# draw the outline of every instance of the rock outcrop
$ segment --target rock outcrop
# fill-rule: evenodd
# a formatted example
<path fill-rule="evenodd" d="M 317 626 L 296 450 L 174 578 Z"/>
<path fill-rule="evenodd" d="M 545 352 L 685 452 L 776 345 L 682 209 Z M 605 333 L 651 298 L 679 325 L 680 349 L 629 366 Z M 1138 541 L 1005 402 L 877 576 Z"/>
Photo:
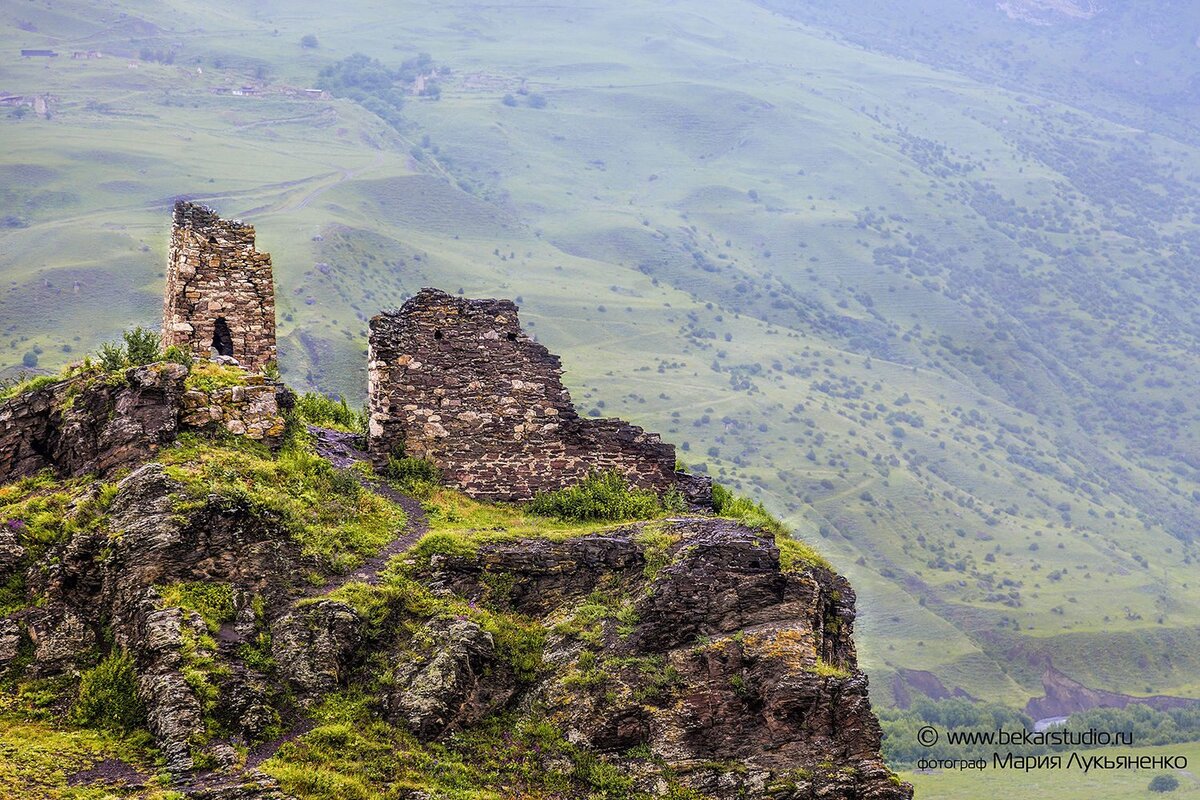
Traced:
<path fill-rule="evenodd" d="M 618 760 L 632 749 L 643 750 L 683 775 L 684 784 L 713 798 L 910 798 L 911 788 L 897 783 L 879 757 L 881 731 L 869 707 L 866 676 L 858 669 L 853 641 L 854 593 L 845 579 L 816 564 L 795 572 L 781 570 L 778 550 L 770 536 L 729 521 L 699 518 L 672 521 L 654 533 L 671 541 L 666 550 L 647 556 L 642 525 L 563 541 L 522 540 L 486 545 L 475 555 L 435 557 L 428 572 L 431 583 L 477 603 L 491 604 L 546 621 L 555 631 L 545 645 L 545 676 L 528 690 L 574 740 Z M 626 769 L 645 772 L 646 790 L 654 791 L 655 775 L 640 762 L 628 761 Z M 591 628 L 575 629 L 597 615 L 597 602 L 612 606 Z M 478 715 L 478 700 L 460 707 Z M 474 689 L 474 698 L 489 696 L 486 687 Z M 451 700 L 460 692 L 446 689 Z"/>
<path fill-rule="evenodd" d="M 281 411 L 292 399 L 288 390 L 255 374 L 243 373 L 237 385 L 203 389 L 187 387 L 188 368 L 176 363 L 161 362 L 109 374 L 93 371 L 37 388 L 0 402 L 0 484 L 50 468 L 66 478 L 90 473 L 101 474 L 147 462 L 162 446 L 172 443 L 181 431 L 193 430 L 208 433 L 222 430 L 278 446 L 285 429 Z M 4 557 L 0 539 L 0 564 Z"/>
<path fill-rule="evenodd" d="M 0 403 L 0 484 L 50 467 L 67 476 L 106 471 L 147 460 L 158 448 L 174 439 L 178 432 L 180 405 L 187 369 L 179 364 L 163 363 L 129 369 L 114 380 L 73 378 L 27 392 Z"/>
<path fill-rule="evenodd" d="M 635 524 L 575 537 L 482 539 L 478 547 L 407 558 L 406 572 L 360 589 L 360 604 L 309 594 L 312 565 L 270 518 L 218 497 L 179 515 L 179 486 L 154 462 L 121 480 L 104 530 L 77 535 L 27 575 L 36 606 L 0 621 L 0 674 L 15 667 L 40 676 L 70 672 L 106 641 L 131 653 L 137 668 L 139 693 L 168 770 L 187 777 L 200 758 L 219 769 L 179 783 L 193 797 L 279 796 L 271 780 L 240 764 L 235 747 L 287 735 L 286 721 L 351 687 L 376 687 L 372 704 L 383 719 L 427 743 L 467 731 L 497 713 L 539 714 L 575 745 L 617 764 L 641 793 L 662 795 L 663 775 L 710 798 L 905 800 L 912 789 L 897 782 L 879 758 L 881 731 L 869 707 L 866 676 L 858 669 L 852 635 L 855 596 L 845 580 L 817 563 L 783 569 L 773 537 L 728 520 L 694 517 Z M 181 584 L 228 586 L 234 610 L 217 631 L 196 612 L 163 604 L 160 587 Z M 504 617 L 527 627 L 537 648 L 518 658 L 486 622 Z M 248 659 L 246 648 L 258 640 L 267 649 Z M 33 646 L 28 664 L 17 657 L 25 641 Z"/>

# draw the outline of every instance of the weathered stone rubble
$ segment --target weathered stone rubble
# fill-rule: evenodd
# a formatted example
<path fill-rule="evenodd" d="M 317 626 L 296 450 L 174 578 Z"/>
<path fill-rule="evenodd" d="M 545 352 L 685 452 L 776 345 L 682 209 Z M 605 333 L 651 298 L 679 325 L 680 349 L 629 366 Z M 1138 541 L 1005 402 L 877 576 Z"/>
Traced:
<path fill-rule="evenodd" d="M 396 311 L 371 319 L 369 351 L 370 449 L 380 461 L 397 452 L 430 459 L 441 468 L 446 479 L 473 497 L 521 501 L 541 492 L 575 484 L 591 471 L 618 470 L 634 486 L 664 492 L 676 486 L 698 506 L 711 502 L 711 484 L 707 479 L 676 472 L 674 447 L 641 428 L 617 419 L 581 419 L 561 381 L 561 360 L 522 331 L 514 302 L 506 300 L 469 300 L 425 288 Z"/>
<path fill-rule="evenodd" d="M 117 375 L 86 374 L 43 387 L 0 402 L 0 484 L 50 468 L 64 476 L 100 474 L 143 463 L 184 430 L 212 432 L 220 428 L 277 446 L 281 441 L 285 424 L 279 408 L 291 400 L 287 390 L 260 377 L 246 373 L 241 386 L 219 388 L 208 392 L 185 388 L 187 369 L 179 364 L 164 362 L 128 369 Z M 0 540 L 0 560 L 4 551 Z"/>
<path fill-rule="evenodd" d="M 220 430 L 265 442 L 272 447 L 279 444 L 285 431 L 285 421 L 281 413 L 291 402 L 291 397 L 280 385 L 269 382 L 261 375 L 247 374 L 242 379 L 241 385 L 217 388 L 207 391 L 193 388 L 186 391 L 182 398 L 181 427 L 213 433 Z"/>
<path fill-rule="evenodd" d="M 182 201 L 175 204 L 164 303 L 162 333 L 164 347 L 177 345 L 189 350 L 199 357 L 208 357 L 212 353 L 232 357 L 248 369 L 260 369 L 276 358 L 275 305 L 271 255 L 255 250 L 255 228 L 236 220 L 223 220 L 213 210 L 198 204 Z"/>

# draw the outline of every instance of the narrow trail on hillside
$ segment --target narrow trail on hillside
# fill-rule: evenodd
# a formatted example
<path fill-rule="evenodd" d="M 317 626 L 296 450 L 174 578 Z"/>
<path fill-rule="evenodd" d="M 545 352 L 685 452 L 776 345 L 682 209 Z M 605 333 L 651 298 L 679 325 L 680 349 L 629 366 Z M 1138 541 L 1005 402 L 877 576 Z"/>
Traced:
<path fill-rule="evenodd" d="M 334 577 L 330 582 L 312 589 L 311 594 L 327 594 L 348 583 L 356 581 L 374 585 L 378 583 L 380 573 L 390 559 L 413 546 L 429 530 L 429 521 L 420 502 L 398 491 L 384 480 L 365 476 L 355 470 L 354 475 L 363 487 L 401 506 L 406 515 L 406 524 L 402 532 L 373 557 L 369 559 L 352 572 Z M 308 432 L 312 435 L 317 453 L 328 460 L 338 469 L 347 470 L 360 463 L 371 463 L 368 454 L 359 447 L 360 436 L 317 426 L 308 426 Z"/>
<path fill-rule="evenodd" d="M 317 453 L 338 469 L 349 471 L 364 488 L 401 506 L 406 514 L 405 524 L 395 537 L 376 554 L 351 572 L 335 576 L 323 585 L 305 587 L 296 600 L 325 596 L 353 581 L 377 586 L 382 571 L 391 559 L 413 546 L 429 529 L 429 521 L 419 501 L 398 491 L 382 479 L 371 477 L 353 468 L 358 464 L 371 462 L 369 456 L 361 447 L 361 436 L 312 425 L 307 427 Z M 284 720 L 285 732 L 279 736 L 256 745 L 250 749 L 243 767 L 226 771 L 199 772 L 189 777 L 186 783 L 172 787 L 190 796 L 217 798 L 255 778 L 258 766 L 273 756 L 284 745 L 311 731 L 315 723 L 300 714 L 297 709 L 292 709 Z M 225 623 L 217 634 L 218 647 L 235 673 L 244 672 L 246 668 L 236 657 L 238 648 L 246 642 L 231 623 Z"/>

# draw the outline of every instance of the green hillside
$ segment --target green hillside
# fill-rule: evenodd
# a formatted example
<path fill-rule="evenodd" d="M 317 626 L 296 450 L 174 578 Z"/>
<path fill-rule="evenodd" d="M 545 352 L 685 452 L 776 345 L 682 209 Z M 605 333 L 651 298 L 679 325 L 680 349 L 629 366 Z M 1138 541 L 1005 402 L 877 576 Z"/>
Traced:
<path fill-rule="evenodd" d="M 0 90 L 52 96 L 50 120 L 1 108 L 0 366 L 57 367 L 159 313 L 170 198 L 186 194 L 253 223 L 276 266 L 283 376 L 292 384 L 363 397 L 367 318 L 424 286 L 518 298 L 526 326 L 563 359 L 577 405 L 661 430 L 690 465 L 760 498 L 847 573 L 860 595 L 859 643 L 878 703 L 892 703 L 889 681 L 897 668 L 931 670 L 946 686 L 1019 707 L 1039 693 L 1044 658 L 1087 686 L 1137 694 L 1200 694 L 1196 519 L 1200 508 L 1197 281 L 1200 149 L 1189 137 L 1190 112 L 1133 104 L 1134 86 L 1101 85 L 1073 106 L 1070 81 L 1018 85 L 1023 75 L 1053 74 L 1063 29 L 1034 30 L 1023 43 L 1027 71 L 1006 73 L 987 60 L 929 58 L 937 31 L 895 43 L 846 37 L 846 4 L 825 2 L 799 20 L 744 0 L 579 6 L 359 2 L 338 10 L 317 2 L 109 3 L 56 0 L 0 8 Z M 393 71 L 422 52 L 439 68 L 440 99 L 408 95 L 401 110 L 339 86 L 335 100 L 286 93 L 317 86 L 320 70 L 360 51 Z M 991 3 L 961 11 L 982 37 Z M 1194 65 L 1196 55 L 1177 48 L 1154 65 Z M 20 47 L 54 47 L 57 59 L 18 58 Z M 1033 29 L 1006 17 L 998 23 L 1013 38 Z M 103 59 L 71 59 L 74 50 L 100 49 Z M 1130 126 L 1152 118 L 1156 134 Z"/>

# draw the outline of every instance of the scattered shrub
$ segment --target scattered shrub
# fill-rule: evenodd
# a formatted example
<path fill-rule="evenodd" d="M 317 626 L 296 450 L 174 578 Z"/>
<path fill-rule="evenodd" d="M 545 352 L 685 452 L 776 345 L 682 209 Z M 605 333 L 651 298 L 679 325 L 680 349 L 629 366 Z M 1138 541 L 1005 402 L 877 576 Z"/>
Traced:
<path fill-rule="evenodd" d="M 101 367 L 106 371 L 113 372 L 124 368 L 126 363 L 126 354 L 123 346 L 118 344 L 106 342 L 101 345 L 99 356 Z"/>
<path fill-rule="evenodd" d="M 344 398 L 333 399 L 317 392 L 307 392 L 296 399 L 295 410 L 296 416 L 305 423 L 361 434 L 365 433 L 367 420 L 365 411 L 356 412 L 349 407 Z"/>
<path fill-rule="evenodd" d="M 22 366 L 29 368 L 36 368 L 39 362 L 38 355 L 32 351 L 27 351 L 22 358 Z"/>
<path fill-rule="evenodd" d="M 158 333 L 140 326 L 137 326 L 131 330 L 124 332 L 123 337 L 125 348 L 125 360 L 127 366 L 140 366 L 156 362 L 160 357 L 161 340 Z"/>
<path fill-rule="evenodd" d="M 534 514 L 553 517 L 566 521 L 609 520 L 614 521 L 651 518 L 661 513 L 662 507 L 659 497 L 650 490 L 631 488 L 619 471 L 593 473 L 576 485 L 559 490 L 539 494 L 528 504 L 528 510 Z"/>
<path fill-rule="evenodd" d="M 166 349 L 164 356 L 165 360 L 171 362 L 179 364 L 190 370 L 195 362 L 191 351 L 185 348 L 173 345 Z"/>
<path fill-rule="evenodd" d="M 1166 774 L 1161 774 L 1154 777 L 1151 781 L 1148 786 L 1149 791 L 1160 793 L 1172 792 L 1178 789 L 1179 785 L 1179 781 L 1174 775 Z"/>
<path fill-rule="evenodd" d="M 391 456 L 385 469 L 385 475 L 403 492 L 419 497 L 427 497 L 441 481 L 441 472 L 432 462 L 426 459 Z"/>
<path fill-rule="evenodd" d="M 144 719 L 144 709 L 137 695 L 137 678 L 132 658 L 126 653 L 113 651 L 95 667 L 83 673 L 78 697 L 71 714 L 73 721 L 84 726 L 125 733 L 142 726 Z"/>

